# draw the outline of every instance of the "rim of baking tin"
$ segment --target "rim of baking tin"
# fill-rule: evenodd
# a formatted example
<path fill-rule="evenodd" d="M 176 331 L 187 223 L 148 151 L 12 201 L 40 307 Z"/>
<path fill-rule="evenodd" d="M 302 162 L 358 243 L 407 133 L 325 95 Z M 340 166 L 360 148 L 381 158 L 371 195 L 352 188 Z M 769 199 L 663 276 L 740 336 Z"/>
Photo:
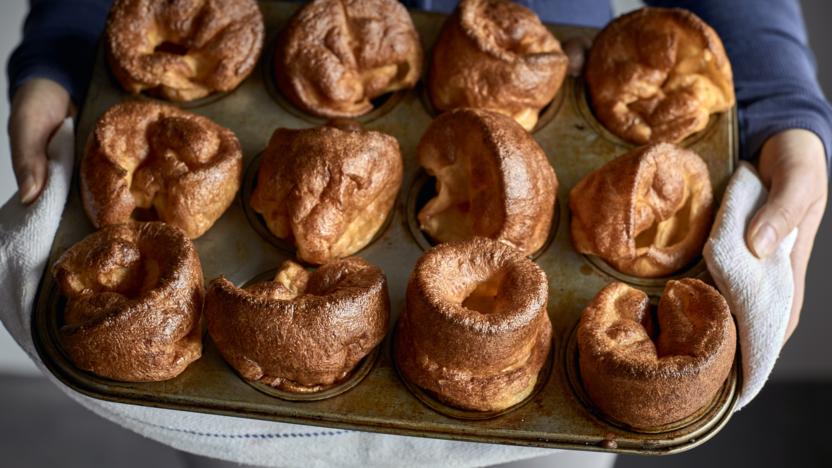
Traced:
<path fill-rule="evenodd" d="M 262 393 L 288 401 L 318 401 L 331 398 L 343 394 L 360 384 L 373 368 L 378 359 L 382 345 L 380 343 L 364 356 L 346 376 L 334 383 L 317 390 L 293 392 L 279 389 L 263 383 L 251 381 L 245 378 L 234 369 L 234 373 L 247 384 Z M 272 280 L 279 269 L 274 268 L 255 275 L 239 287 L 243 288 L 264 281 Z"/>
<path fill-rule="evenodd" d="M 601 121 L 595 115 L 591 103 L 591 98 L 588 88 L 584 80 L 573 80 L 572 95 L 575 107 L 582 118 L 593 130 L 600 137 L 618 146 L 626 147 L 628 150 L 639 147 L 644 145 L 637 144 L 626 140 L 613 133 L 605 127 Z M 676 145 L 683 147 L 688 148 L 693 146 L 702 140 L 710 136 L 715 130 L 717 126 L 717 122 L 725 112 L 730 112 L 731 110 L 719 113 L 711 113 L 708 122 L 705 127 L 701 130 L 689 135 Z"/>
<path fill-rule="evenodd" d="M 582 254 L 588 264 L 596 271 L 615 280 L 646 289 L 649 294 L 660 294 L 668 281 L 686 278 L 697 278 L 701 279 L 707 276 L 707 266 L 703 257 L 700 255 L 686 266 L 668 276 L 654 277 L 640 277 L 620 272 L 610 264 L 603 259 L 597 256 L 589 254 Z"/>
<path fill-rule="evenodd" d="M 256 186 L 260 163 L 264 152 L 260 152 L 251 159 L 246 168 L 242 186 L 239 192 L 241 205 L 248 223 L 262 238 L 275 247 L 293 256 L 295 261 L 302 264 L 311 265 L 304 260 L 297 257 L 297 250 L 295 244 L 275 236 L 271 231 L 262 216 L 251 207 L 250 200 Z M 385 219 L 376 231 L 370 241 L 358 250 L 349 255 L 356 255 L 372 246 L 383 237 L 390 227 L 394 217 L 395 205 L 389 211 Z"/>
<path fill-rule="evenodd" d="M 566 76 L 561 86 L 551 101 L 546 104 L 538 113 L 538 120 L 533 129 L 528 133 L 535 134 L 541 130 L 554 120 L 562 108 L 567 94 L 571 94 L 570 90 L 572 79 Z M 416 93 L 422 106 L 432 119 L 442 114 L 433 104 L 431 99 L 429 90 L 426 81 L 426 74 L 418 83 Z"/>
<path fill-rule="evenodd" d="M 410 185 L 404 207 L 404 217 L 406 221 L 408 230 L 417 244 L 423 251 L 427 251 L 437 245 L 442 244 L 420 228 L 420 224 L 417 217 L 418 213 L 430 199 L 436 196 L 435 183 L 432 190 L 430 182 L 436 178 L 429 175 L 423 168 L 419 168 Z M 527 257 L 534 260 L 543 255 L 555 240 L 561 220 L 560 197 L 555 196 L 553 213 L 548 234 L 542 246 Z"/>
<path fill-rule="evenodd" d="M 710 402 L 689 416 L 678 421 L 655 427 L 636 427 L 617 420 L 607 415 L 593 403 L 585 389 L 580 375 L 579 358 L 579 351 L 577 343 L 577 337 L 580 320 L 578 320 L 570 330 L 563 353 L 565 374 L 568 386 L 574 396 L 594 420 L 601 424 L 634 433 L 653 436 L 667 435 L 672 436 L 679 431 L 685 431 L 685 437 L 689 439 L 696 439 L 710 431 L 724 422 L 726 413 L 733 412 L 737 399 L 740 378 L 738 372 L 739 346 L 737 350 L 734 361 L 728 376 L 718 392 Z"/>
<path fill-rule="evenodd" d="M 391 359 L 397 375 L 409 392 L 422 403 L 437 413 L 453 418 L 461 420 L 477 421 L 494 419 L 514 411 L 526 405 L 539 394 L 548 382 L 552 374 L 554 357 L 556 353 L 556 343 L 554 329 L 552 334 L 550 349 L 539 372 L 533 389 L 523 400 L 505 409 L 493 411 L 482 411 L 462 409 L 445 403 L 432 393 L 420 387 L 408 379 L 400 369 L 396 352 L 398 328 L 398 319 L 390 335 L 390 345 Z"/>
<path fill-rule="evenodd" d="M 320 116 L 300 108 L 290 101 L 282 92 L 277 85 L 275 59 L 279 35 L 276 35 L 264 50 L 261 64 L 263 84 L 271 98 L 285 111 L 295 117 L 318 126 L 323 125 L 333 118 Z M 402 102 L 407 95 L 411 92 L 411 88 L 405 88 L 385 93 L 371 100 L 373 108 L 366 113 L 357 116 L 340 118 L 355 120 L 363 124 L 374 121 L 388 114 Z"/>
<path fill-rule="evenodd" d="M 170 105 L 186 110 L 191 110 L 207 106 L 222 100 L 232 94 L 233 90 L 232 91 L 218 92 L 214 92 L 204 97 L 188 101 L 174 101 L 155 96 L 147 91 L 143 91 L 137 94 L 130 94 L 133 98 L 139 101 L 149 102 L 153 102 Z"/>
<path fill-rule="evenodd" d="M 301 402 L 304 401 L 318 401 L 332 398 L 340 395 L 354 388 L 361 383 L 374 367 L 380 353 L 381 344 L 378 344 L 368 355 L 361 359 L 354 369 L 343 379 L 320 390 L 305 392 L 291 392 L 272 387 L 263 383 L 250 381 L 241 376 L 235 370 L 235 375 L 253 388 L 264 394 L 284 400 Z"/>

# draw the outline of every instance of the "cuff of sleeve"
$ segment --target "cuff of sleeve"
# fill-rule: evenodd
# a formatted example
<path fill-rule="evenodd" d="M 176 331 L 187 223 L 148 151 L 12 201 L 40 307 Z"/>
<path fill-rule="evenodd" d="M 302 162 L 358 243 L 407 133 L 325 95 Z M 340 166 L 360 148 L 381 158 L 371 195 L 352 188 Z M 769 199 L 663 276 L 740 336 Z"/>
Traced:
<path fill-rule="evenodd" d="M 832 155 L 832 112 L 829 108 L 829 104 L 824 101 L 825 112 L 818 112 L 806 109 L 802 110 L 796 109 L 794 103 L 783 107 L 784 111 L 788 112 L 788 116 L 766 116 L 765 118 L 753 115 L 753 112 L 741 112 L 740 119 L 741 131 L 742 159 L 751 160 L 757 158 L 762 147 L 768 138 L 779 132 L 791 129 L 804 129 L 817 135 L 823 144 L 828 173 L 832 164 L 829 159 Z"/>
<path fill-rule="evenodd" d="M 29 80 L 37 78 L 41 78 L 48 79 L 57 83 L 66 89 L 75 105 L 80 105 L 81 96 L 74 92 L 72 78 L 64 71 L 57 67 L 53 67 L 43 64 L 33 66 L 20 72 L 15 78 L 14 82 L 10 83 L 8 92 L 8 96 L 10 103 L 18 88 L 19 88 Z"/>
<path fill-rule="evenodd" d="M 68 91 L 72 100 L 76 105 L 80 105 L 83 101 L 90 75 L 96 48 L 96 38 L 76 37 L 69 36 L 50 38 L 37 41 L 29 41 L 21 45 L 12 55 L 8 62 L 9 82 L 8 96 L 10 101 L 16 90 L 24 83 L 33 78 L 48 78 L 58 83 Z"/>

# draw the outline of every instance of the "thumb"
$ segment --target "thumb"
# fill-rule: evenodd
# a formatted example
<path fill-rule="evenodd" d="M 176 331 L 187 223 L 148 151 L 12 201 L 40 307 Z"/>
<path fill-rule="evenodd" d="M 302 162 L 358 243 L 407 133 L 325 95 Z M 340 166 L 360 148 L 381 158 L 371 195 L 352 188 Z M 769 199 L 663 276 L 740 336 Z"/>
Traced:
<path fill-rule="evenodd" d="M 759 258 L 766 258 L 779 246 L 781 241 L 800 224 L 814 200 L 814 192 L 810 182 L 815 178 L 810 174 L 801 173 L 807 171 L 807 166 L 799 164 L 792 165 L 782 164 L 770 176 L 771 184 L 766 202 L 756 213 L 749 224 L 746 233 L 746 242 L 751 250 Z"/>

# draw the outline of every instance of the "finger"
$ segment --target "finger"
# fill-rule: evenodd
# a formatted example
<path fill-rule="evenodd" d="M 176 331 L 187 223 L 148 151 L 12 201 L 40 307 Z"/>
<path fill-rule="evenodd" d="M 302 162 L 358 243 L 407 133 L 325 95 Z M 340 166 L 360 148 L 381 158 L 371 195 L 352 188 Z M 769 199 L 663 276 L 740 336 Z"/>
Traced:
<path fill-rule="evenodd" d="M 588 38 L 582 37 L 575 37 L 567 40 L 563 43 L 563 49 L 569 60 L 568 68 L 567 70 L 569 75 L 575 77 L 580 76 L 584 63 L 586 50 L 590 47 L 591 44 Z"/>
<path fill-rule="evenodd" d="M 27 204 L 35 200 L 45 186 L 47 171 L 47 164 L 46 147 L 53 128 L 48 122 L 41 118 L 24 115 L 15 115 L 10 123 L 10 139 L 12 154 L 12 163 L 19 190 L 19 195 L 22 203 Z"/>
<path fill-rule="evenodd" d="M 791 337 L 798 324 L 805 295 L 805 282 L 810 258 L 815 238 L 825 210 L 826 198 L 824 197 L 809 208 L 805 217 L 798 227 L 798 236 L 790 257 L 794 279 L 794 293 L 790 318 L 784 338 L 784 343 Z"/>
<path fill-rule="evenodd" d="M 770 255 L 780 243 L 804 218 L 810 206 L 818 200 L 820 189 L 816 185 L 817 176 L 814 172 L 812 165 L 797 163 L 787 159 L 776 168 L 770 171 L 771 183 L 770 189 L 766 202 L 757 212 L 750 223 L 747 232 L 747 242 L 750 248 L 758 258 L 764 258 Z"/>
<path fill-rule="evenodd" d="M 19 195 L 22 203 L 27 204 L 35 200 L 44 188 L 47 177 L 47 145 L 52 135 L 67 114 L 70 102 L 67 92 L 59 85 L 49 80 L 35 78 L 27 82 L 17 90 L 14 96 L 8 128 L 9 133 L 13 168 L 19 189 Z"/>

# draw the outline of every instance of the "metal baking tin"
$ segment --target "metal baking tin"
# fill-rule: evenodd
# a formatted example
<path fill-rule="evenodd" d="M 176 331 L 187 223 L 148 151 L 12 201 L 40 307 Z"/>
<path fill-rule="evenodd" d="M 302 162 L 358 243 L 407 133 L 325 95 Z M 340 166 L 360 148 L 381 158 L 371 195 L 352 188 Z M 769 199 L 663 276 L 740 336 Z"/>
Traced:
<path fill-rule="evenodd" d="M 567 78 L 557 98 L 546 110 L 534 135 L 548 156 L 560 180 L 557 209 L 550 244 L 534 259 L 547 273 L 550 285 L 549 312 L 554 328 L 551 369 L 538 390 L 524 405 L 490 418 L 478 420 L 434 410 L 410 392 L 392 363 L 389 333 L 368 373 L 353 388 L 329 398 L 292 401 L 266 394 L 245 382 L 225 363 L 206 334 L 203 356 L 175 379 L 154 383 L 125 383 L 103 379 L 75 368 L 60 349 L 57 332 L 64 303 L 49 272 L 43 276 L 33 318 L 33 337 L 42 360 L 56 377 L 77 391 L 96 398 L 125 403 L 270 420 L 407 435 L 517 445 L 646 454 L 668 454 L 692 448 L 710 438 L 726 424 L 736 402 L 739 373 L 737 367 L 712 405 L 685 423 L 653 433 L 627 429 L 598 415 L 575 381 L 573 330 L 585 305 L 610 281 L 622 280 L 657 295 L 666 280 L 641 280 L 617 273 L 601 261 L 574 252 L 569 233 L 568 192 L 584 175 L 632 147 L 606 131 L 592 116 L 581 80 Z M 420 185 L 427 181 L 416 161 L 416 145 L 432 118 L 422 83 L 412 91 L 396 93 L 360 120 L 368 128 L 393 135 L 399 140 L 405 161 L 405 180 L 389 222 L 373 243 L 357 254 L 382 268 L 388 276 L 392 309 L 391 331 L 404 304 L 405 285 L 415 261 L 430 244 L 413 219 L 426 190 Z M 261 4 L 268 36 L 258 67 L 235 91 L 183 106 L 233 130 L 242 144 L 247 170 L 277 127 L 301 128 L 319 125 L 324 121 L 292 107 L 274 88 L 271 71 L 274 39 L 298 5 L 264 0 Z M 274 245 L 251 225 L 260 221 L 243 210 L 251 186 L 243 187 L 235 203 L 196 244 L 207 281 L 221 274 L 241 285 L 293 257 L 287 246 Z M 738 152 L 736 110 L 713 116 L 707 128 L 684 141 L 707 161 L 718 199 L 733 169 Z M 86 140 L 97 118 L 110 106 L 133 97 L 123 92 L 111 75 L 100 48 L 86 101 L 77 126 L 76 153 L 80 159 Z M 94 230 L 82 209 L 77 170 L 48 263 L 50 267 L 61 253 Z M 412 18 L 429 53 L 445 15 L 413 11 Z M 594 37 L 595 29 L 555 25 L 550 28 L 561 41 L 577 36 Z M 679 276 L 708 276 L 701 260 Z"/>

